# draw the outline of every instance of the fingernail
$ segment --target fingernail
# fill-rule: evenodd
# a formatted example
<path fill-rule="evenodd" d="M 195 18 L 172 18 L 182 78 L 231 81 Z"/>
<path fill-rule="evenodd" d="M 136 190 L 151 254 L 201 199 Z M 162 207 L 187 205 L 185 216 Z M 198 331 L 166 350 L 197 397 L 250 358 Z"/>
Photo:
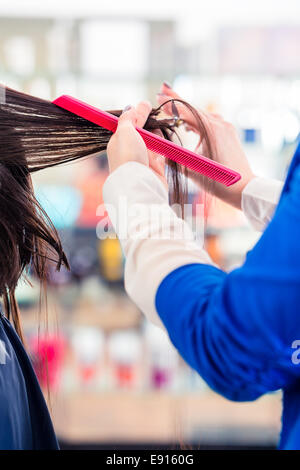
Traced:
<path fill-rule="evenodd" d="M 158 95 L 156 96 L 168 96 L 165 94 L 160 92 L 156 94 Z"/>
<path fill-rule="evenodd" d="M 165 81 L 163 82 L 164 86 L 165 86 L 170 89 L 172 89 L 172 86 L 169 82 Z"/>
<path fill-rule="evenodd" d="M 131 109 L 133 107 L 130 105 L 126 105 L 128 106 L 125 106 L 122 112 L 123 113 Z"/>

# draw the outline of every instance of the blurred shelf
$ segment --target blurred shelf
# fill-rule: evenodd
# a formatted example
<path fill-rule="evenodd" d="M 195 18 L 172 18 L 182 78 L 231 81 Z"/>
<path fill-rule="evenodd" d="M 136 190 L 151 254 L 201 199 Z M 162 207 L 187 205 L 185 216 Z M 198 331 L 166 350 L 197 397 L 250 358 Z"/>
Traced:
<path fill-rule="evenodd" d="M 104 393 L 87 392 L 67 394 L 54 401 L 52 405 L 54 422 L 59 438 L 66 442 L 77 444 L 86 442 L 102 443 L 145 443 L 196 442 L 200 445 L 209 442 L 225 442 L 229 444 L 275 445 L 277 440 L 280 426 L 281 402 L 280 394 L 274 394 L 266 396 L 252 403 L 233 403 L 212 392 L 201 395 L 194 393 L 176 395 L 165 392 L 150 392 L 141 394 L 132 392 Z"/>
<path fill-rule="evenodd" d="M 81 303 L 69 311 L 60 305 L 56 305 L 54 309 L 52 304 L 48 311 L 48 316 L 47 320 L 49 325 L 54 325 L 58 332 L 67 330 L 71 327 L 86 326 L 90 326 L 95 328 L 99 328 L 105 332 L 115 330 L 135 328 L 138 326 L 141 320 L 141 314 L 135 305 L 129 299 L 125 298 L 120 301 L 117 298 L 116 301 L 110 303 L 97 305 L 91 302 Z M 40 316 L 37 307 L 33 307 L 22 312 L 22 322 L 25 330 L 37 330 L 39 323 L 43 327 L 45 323 L 44 316 L 44 312 Z"/>
<path fill-rule="evenodd" d="M 116 329 L 134 328 L 139 324 L 141 317 L 139 310 L 129 301 L 122 302 L 116 302 L 115 305 L 96 309 L 83 307 L 76 310 L 73 317 L 72 324 L 75 326 L 83 325 L 87 326 L 98 327 L 105 331 L 108 331 Z"/>

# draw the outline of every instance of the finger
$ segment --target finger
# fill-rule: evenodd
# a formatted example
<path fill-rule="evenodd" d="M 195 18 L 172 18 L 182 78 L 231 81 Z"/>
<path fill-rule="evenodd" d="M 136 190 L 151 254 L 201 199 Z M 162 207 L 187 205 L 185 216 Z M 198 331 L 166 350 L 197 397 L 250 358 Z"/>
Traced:
<path fill-rule="evenodd" d="M 137 118 L 137 112 L 135 108 L 129 105 L 125 107 L 118 121 L 118 128 L 122 127 L 125 124 L 131 123 L 134 127 L 136 126 Z"/>
<path fill-rule="evenodd" d="M 163 83 L 160 90 L 161 93 L 166 95 L 170 97 L 171 98 L 178 99 L 182 99 L 174 90 L 170 85 L 165 82 L 163 82 Z"/>
<path fill-rule="evenodd" d="M 175 99 L 184 100 L 179 94 L 175 92 L 171 86 L 167 83 L 163 81 L 160 91 L 157 95 L 157 99 L 160 105 L 167 101 L 171 99 Z M 195 119 L 189 110 L 185 106 L 184 104 L 178 103 L 176 101 L 176 108 L 179 110 L 181 119 L 188 123 L 190 119 L 191 120 L 195 120 Z M 198 112 L 203 119 L 212 120 L 216 119 L 219 120 L 223 120 L 223 116 L 217 113 L 212 113 L 205 111 Z M 165 106 L 164 111 L 173 116 L 172 104 L 170 103 Z"/>
<path fill-rule="evenodd" d="M 165 82 L 163 82 L 160 91 L 157 95 L 158 102 L 161 104 L 171 99 L 179 100 L 183 100 L 183 99 L 179 94 L 175 92 L 171 86 Z M 178 102 L 176 102 L 176 107 L 180 112 L 180 116 L 183 120 L 184 117 L 190 116 L 190 113 L 184 105 Z M 171 102 L 169 106 L 168 103 L 165 107 L 165 112 L 168 108 L 168 114 L 173 115 L 174 115 L 174 105 L 173 107 Z"/>
<path fill-rule="evenodd" d="M 163 107 L 163 110 L 166 114 L 173 115 L 172 110 L 172 102 L 169 100 L 174 99 L 174 98 L 163 93 L 158 93 L 156 96 L 157 100 L 159 105 L 164 105 L 164 103 L 168 103 Z M 180 107 L 180 103 L 176 103 L 176 107 Z M 167 102 L 170 101 L 169 103 Z"/>
<path fill-rule="evenodd" d="M 152 106 L 150 102 L 148 101 L 141 101 L 136 107 L 137 118 L 137 122 L 136 124 L 137 126 L 143 128 L 147 120 L 152 109 Z"/>
<path fill-rule="evenodd" d="M 157 101 L 160 106 L 163 106 L 163 111 L 167 114 L 171 116 L 172 116 L 172 112 L 171 103 L 167 103 L 166 105 L 163 105 L 171 99 L 171 98 L 165 94 L 161 93 L 157 93 L 156 97 Z"/>
<path fill-rule="evenodd" d="M 175 99 L 184 100 L 179 94 L 175 92 L 171 86 L 165 82 L 164 82 L 161 87 L 160 91 L 157 95 L 157 102 L 161 105 L 171 99 Z M 185 105 L 180 103 L 176 103 L 176 106 L 179 112 L 180 118 L 186 122 L 189 126 L 188 130 L 193 130 L 197 129 L 197 122 L 192 113 L 187 109 Z M 212 113 L 206 112 L 201 110 L 199 113 L 204 121 L 223 120 L 223 118 L 220 114 L 216 113 Z M 172 109 L 172 105 L 168 103 L 164 106 L 163 111 L 172 116 L 173 114 Z"/>
<path fill-rule="evenodd" d="M 191 112 L 184 104 L 177 102 L 175 102 L 176 107 L 178 111 L 180 119 L 181 119 L 187 124 L 195 130 L 197 130 L 197 122 L 194 116 Z M 163 111 L 170 116 L 174 115 L 172 107 L 172 102 L 165 104 L 163 103 L 169 102 L 167 101 L 173 98 L 164 94 L 160 93 L 161 94 L 157 94 L 157 99 L 158 103 L 162 106 Z"/>
<path fill-rule="evenodd" d="M 160 89 L 160 93 L 157 94 L 157 99 L 159 103 L 159 104 L 163 104 L 166 101 L 170 99 L 182 99 L 181 96 L 176 93 L 171 86 L 167 82 L 163 82 L 163 83 Z M 171 105 L 166 105 L 164 111 L 168 114 L 172 115 L 172 109 Z"/>

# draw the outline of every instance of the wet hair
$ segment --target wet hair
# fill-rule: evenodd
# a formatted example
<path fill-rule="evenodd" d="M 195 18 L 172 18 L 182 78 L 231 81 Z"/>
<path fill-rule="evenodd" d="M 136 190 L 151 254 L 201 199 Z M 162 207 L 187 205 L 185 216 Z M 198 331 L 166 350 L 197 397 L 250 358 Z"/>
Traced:
<path fill-rule="evenodd" d="M 15 296 L 15 290 L 20 277 L 27 274 L 30 269 L 34 271 L 43 286 L 47 283 L 49 262 L 54 262 L 58 271 L 63 264 L 69 269 L 69 265 L 56 229 L 34 195 L 31 179 L 31 173 L 84 158 L 105 151 L 112 133 L 105 129 L 58 107 L 49 101 L 44 100 L 0 86 L 0 295 L 3 300 L 4 314 L 13 321 L 18 334 L 22 339 L 19 311 Z M 144 127 L 150 131 L 160 130 L 166 139 L 172 140 L 176 134 L 176 119 L 160 118 L 161 107 L 152 110 Z M 178 164 L 168 161 L 171 184 L 172 202 L 183 204 L 186 192 L 183 177 L 185 172 Z M 212 148 L 208 131 L 198 112 L 189 104 L 181 100 L 169 100 L 180 102 L 188 108 L 194 116 L 201 136 L 206 145 L 208 157 L 212 157 Z M 120 110 L 108 111 L 117 116 L 121 114 Z"/>

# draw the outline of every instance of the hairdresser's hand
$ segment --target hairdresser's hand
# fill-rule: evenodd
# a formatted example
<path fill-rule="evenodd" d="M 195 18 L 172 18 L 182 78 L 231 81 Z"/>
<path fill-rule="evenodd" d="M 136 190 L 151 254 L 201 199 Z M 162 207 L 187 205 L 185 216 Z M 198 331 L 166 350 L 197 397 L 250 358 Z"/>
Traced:
<path fill-rule="evenodd" d="M 210 191 L 216 196 L 228 203 L 240 209 L 241 205 L 242 191 L 251 179 L 255 177 L 251 169 L 242 147 L 237 131 L 232 124 L 224 121 L 221 115 L 199 111 L 201 117 L 205 123 L 211 137 L 214 149 L 214 160 L 231 168 L 239 172 L 243 178 L 233 186 L 227 187 L 219 183 L 214 182 L 210 187 Z M 180 117 L 186 124 L 187 129 L 198 133 L 196 121 L 191 112 L 184 105 L 175 103 Z M 157 100 L 160 105 L 172 98 L 181 99 L 179 95 L 175 93 L 171 87 L 164 83 L 161 88 L 161 92 L 157 96 Z M 200 139 L 195 151 L 200 154 L 207 155 L 207 149 L 200 134 Z M 204 183 L 204 178 L 196 172 L 189 172 L 189 176 L 200 185 Z M 164 108 L 164 112 L 173 115 L 171 106 L 167 104 Z"/>
<path fill-rule="evenodd" d="M 141 102 L 134 108 L 127 105 L 119 119 L 117 131 L 113 135 L 110 140 L 107 147 L 107 152 L 110 172 L 112 172 L 120 166 L 128 162 L 133 161 L 143 164 L 151 168 L 167 187 L 167 182 L 164 175 L 165 169 L 165 159 L 162 157 L 148 150 L 142 138 L 134 127 L 143 127 L 147 120 L 152 107 L 149 102 Z"/>

